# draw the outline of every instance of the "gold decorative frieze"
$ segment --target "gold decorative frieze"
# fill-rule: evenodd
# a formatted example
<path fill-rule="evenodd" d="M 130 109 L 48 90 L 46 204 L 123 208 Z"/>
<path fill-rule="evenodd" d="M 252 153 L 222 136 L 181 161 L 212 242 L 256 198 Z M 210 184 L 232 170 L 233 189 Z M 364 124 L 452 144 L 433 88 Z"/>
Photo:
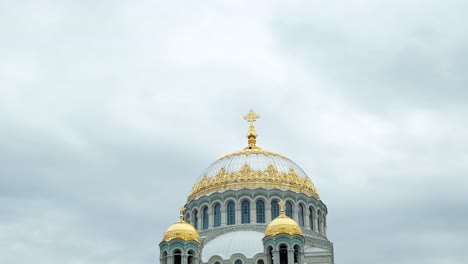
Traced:
<path fill-rule="evenodd" d="M 281 157 L 287 159 L 287 157 L 283 155 L 272 151 L 264 150 L 258 147 L 254 148 L 251 149 L 247 148 L 246 148 L 239 151 L 233 152 L 226 155 L 219 159 L 222 159 L 234 156 L 243 155 L 250 155 L 254 154 L 261 155 L 269 155 Z"/>
<path fill-rule="evenodd" d="M 295 170 L 291 169 L 288 173 L 279 172 L 273 165 L 269 164 L 266 170 L 255 170 L 246 164 L 237 172 L 227 173 L 224 167 L 213 177 L 208 178 L 204 174 L 198 183 L 194 185 L 188 199 L 190 201 L 203 195 L 217 191 L 235 188 L 256 187 L 284 188 L 304 193 L 319 199 L 319 195 L 315 187 L 309 177 L 304 178 L 298 175 Z"/>

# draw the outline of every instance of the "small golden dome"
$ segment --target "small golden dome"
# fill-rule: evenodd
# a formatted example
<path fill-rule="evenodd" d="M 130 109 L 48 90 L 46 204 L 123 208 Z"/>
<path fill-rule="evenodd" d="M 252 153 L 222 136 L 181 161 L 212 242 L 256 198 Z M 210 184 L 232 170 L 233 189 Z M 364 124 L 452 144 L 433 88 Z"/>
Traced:
<path fill-rule="evenodd" d="M 274 236 L 279 234 L 300 235 L 302 234 L 302 231 L 300 227 L 296 221 L 289 217 L 284 214 L 284 201 L 280 202 L 281 207 L 281 211 L 280 215 L 273 220 L 267 227 L 265 231 L 265 236 Z"/>
<path fill-rule="evenodd" d="M 183 211 L 181 208 L 181 211 L 180 220 L 169 227 L 164 234 L 164 236 L 163 240 L 166 241 L 170 241 L 174 239 L 180 239 L 186 241 L 194 240 L 195 241 L 200 242 L 200 237 L 198 231 L 190 224 L 184 221 L 183 216 Z"/>

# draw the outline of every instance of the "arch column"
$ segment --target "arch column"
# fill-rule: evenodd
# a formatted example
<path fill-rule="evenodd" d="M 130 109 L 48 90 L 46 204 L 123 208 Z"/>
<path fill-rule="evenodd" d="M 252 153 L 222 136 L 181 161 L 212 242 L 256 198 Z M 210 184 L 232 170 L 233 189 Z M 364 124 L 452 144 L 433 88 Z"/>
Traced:
<path fill-rule="evenodd" d="M 318 226 L 318 222 L 317 213 L 315 210 L 313 218 L 314 226 L 314 231 L 319 232 Z"/>
<path fill-rule="evenodd" d="M 194 214 L 194 211 L 192 211 L 191 218 L 191 224 L 196 228 L 194 229 L 199 230 L 198 225 L 200 221 L 200 219 L 199 214 L 200 214 L 198 210 L 196 210 L 197 212 L 197 214 Z"/>
<path fill-rule="evenodd" d="M 257 222 L 256 209 L 256 202 L 254 205 L 252 201 L 248 202 L 250 203 L 250 223 L 256 224 L 255 223 Z"/>
<path fill-rule="evenodd" d="M 304 262 L 304 252 L 299 252 L 298 255 L 298 264 L 303 264 Z"/>
<path fill-rule="evenodd" d="M 307 208 L 303 209 L 305 210 L 304 214 L 303 218 L 304 216 L 304 228 L 308 228 L 307 227 L 309 228 L 311 227 L 310 224 L 310 216 L 309 209 Z"/>
<path fill-rule="evenodd" d="M 272 221 L 271 216 L 271 203 L 268 202 L 268 200 L 265 204 L 265 221 L 267 224 Z"/>
<path fill-rule="evenodd" d="M 174 256 L 172 255 L 168 255 L 167 258 L 167 264 L 174 264 Z"/>
<path fill-rule="evenodd" d="M 291 202 L 292 206 L 292 219 L 294 219 L 297 223 L 298 221 L 298 204 Z"/>
<path fill-rule="evenodd" d="M 273 250 L 273 264 L 280 264 L 280 261 L 279 250 Z"/>
<path fill-rule="evenodd" d="M 294 249 L 289 249 L 287 250 L 288 252 L 287 256 L 288 258 L 288 264 L 294 264 Z"/>
<path fill-rule="evenodd" d="M 326 219 L 326 215 L 323 215 L 323 231 L 325 237 L 326 235 L 327 226 Z"/>
<path fill-rule="evenodd" d="M 266 258 L 266 262 L 264 263 L 269 264 L 273 264 L 270 258 L 270 253 L 268 250 L 265 256 Z"/>
<path fill-rule="evenodd" d="M 227 224 L 227 211 L 225 206 L 221 206 L 221 226 L 226 226 Z"/>
<path fill-rule="evenodd" d="M 214 226 L 214 220 L 213 216 L 214 214 L 212 208 L 208 207 L 208 229 L 212 229 Z M 213 221 L 210 221 L 211 220 Z"/>
<path fill-rule="evenodd" d="M 188 264 L 188 255 L 186 254 L 181 254 L 181 264 Z"/>

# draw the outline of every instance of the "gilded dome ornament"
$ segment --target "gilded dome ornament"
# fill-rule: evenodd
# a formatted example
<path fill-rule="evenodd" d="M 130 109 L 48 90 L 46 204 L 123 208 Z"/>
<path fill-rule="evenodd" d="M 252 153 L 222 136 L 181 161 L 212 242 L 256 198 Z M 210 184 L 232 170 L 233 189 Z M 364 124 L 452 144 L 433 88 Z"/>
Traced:
<path fill-rule="evenodd" d="M 185 210 L 186 209 L 182 207 L 181 209 L 180 207 L 180 217 L 179 221 L 175 223 L 168 228 L 164 234 L 163 240 L 166 241 L 170 241 L 174 239 L 180 239 L 186 241 L 194 240 L 195 241 L 200 242 L 200 237 L 198 231 L 190 224 L 184 221 L 184 216 L 183 214 Z"/>
<path fill-rule="evenodd" d="M 298 235 L 302 235 L 302 231 L 300 227 L 296 221 L 285 215 L 285 211 L 284 209 L 285 203 L 284 199 L 277 203 L 279 204 L 281 209 L 280 213 L 281 214 L 277 217 L 271 222 L 270 223 L 265 230 L 265 236 L 275 236 L 279 234 Z"/>
<path fill-rule="evenodd" d="M 256 141 L 257 133 L 254 126 L 254 122 L 261 117 L 251 109 L 244 117 L 244 119 L 250 123 L 249 125 L 249 129 L 247 135 L 248 141 L 248 145 L 247 149 L 254 149 L 258 148 L 256 145 Z"/>
<path fill-rule="evenodd" d="M 207 177 L 203 175 L 199 182 L 192 187 L 192 190 L 188 198 L 188 202 L 205 194 L 207 194 L 218 191 L 235 188 L 252 187 L 281 188 L 290 189 L 299 192 L 301 192 L 319 199 L 319 195 L 315 187 L 309 177 L 304 178 L 298 175 L 294 169 L 290 169 L 288 173 L 279 172 L 277 168 L 271 164 L 264 170 L 253 170 L 250 165 L 246 164 L 237 172 L 228 173 L 225 168 L 221 168 L 217 174 L 213 177 Z"/>
<path fill-rule="evenodd" d="M 248 146 L 240 151 L 233 152 L 224 156 L 216 161 L 203 173 L 201 178 L 193 187 L 188 199 L 190 201 L 199 197 L 213 192 L 236 188 L 273 188 L 288 189 L 306 194 L 314 197 L 320 199 L 319 195 L 314 185 L 310 179 L 301 168 L 285 156 L 275 152 L 264 150 L 256 146 L 257 133 L 254 126 L 254 122 L 261 117 L 251 109 L 243 118 L 249 122 L 249 129 L 247 134 L 248 142 Z"/>

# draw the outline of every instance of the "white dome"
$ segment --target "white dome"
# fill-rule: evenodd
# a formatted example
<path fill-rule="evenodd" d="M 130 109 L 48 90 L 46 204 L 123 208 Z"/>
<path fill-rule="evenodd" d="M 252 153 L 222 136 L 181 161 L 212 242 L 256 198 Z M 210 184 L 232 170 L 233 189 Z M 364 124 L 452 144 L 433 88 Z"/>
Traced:
<path fill-rule="evenodd" d="M 209 178 L 216 176 L 219 171 L 223 168 L 225 169 L 227 173 L 238 172 L 245 165 L 249 165 L 252 169 L 264 171 L 269 165 L 273 165 L 280 173 L 288 173 L 292 168 L 300 177 L 306 178 L 307 176 L 305 172 L 295 163 L 283 155 L 273 152 L 261 150 L 245 150 L 237 152 L 227 155 L 219 159 L 212 164 L 200 175 Z"/>
<path fill-rule="evenodd" d="M 253 258 L 257 254 L 263 252 L 263 246 L 262 241 L 264 234 L 260 232 L 252 231 L 236 231 L 224 234 L 217 237 L 205 244 L 203 249 L 202 256 L 202 260 L 204 263 L 208 262 L 210 258 L 216 255 L 220 257 L 225 260 L 229 259 L 233 254 L 239 253 L 243 254 L 246 258 Z"/>
<path fill-rule="evenodd" d="M 263 187 L 272 188 L 284 188 L 303 193 L 319 198 L 318 192 L 310 179 L 304 171 L 296 164 L 285 156 L 274 152 L 263 150 L 257 147 L 253 149 L 247 148 L 227 155 L 219 159 L 209 166 L 202 174 L 193 187 L 188 199 L 189 201 L 210 193 L 217 191 L 239 188 Z"/>

